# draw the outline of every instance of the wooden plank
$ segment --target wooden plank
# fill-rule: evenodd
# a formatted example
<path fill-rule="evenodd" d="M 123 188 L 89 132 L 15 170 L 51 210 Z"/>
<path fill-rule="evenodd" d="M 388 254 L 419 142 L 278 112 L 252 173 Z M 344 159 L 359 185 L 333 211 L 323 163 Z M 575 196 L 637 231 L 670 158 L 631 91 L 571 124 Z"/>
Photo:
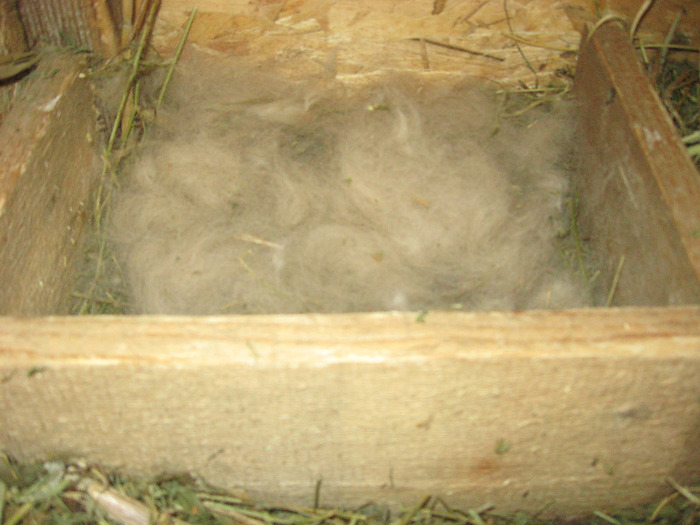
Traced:
<path fill-rule="evenodd" d="M 700 0 L 654 0 L 645 12 L 635 34 L 637 39 L 646 43 L 653 42 L 657 44 L 663 42 L 676 22 L 676 18 L 680 16 L 675 29 L 675 35 L 695 45 L 700 41 Z M 604 5 L 590 3 L 568 2 L 562 6 L 571 17 L 577 31 L 584 33 L 586 23 L 594 25 L 599 18 L 607 14 L 613 14 L 624 19 L 630 27 L 643 4 L 638 0 L 607 0 Z"/>
<path fill-rule="evenodd" d="M 0 5 L 0 57 L 15 53 L 20 53 L 26 50 L 27 46 L 24 30 L 17 11 L 16 6 L 13 2 L 2 2 Z"/>
<path fill-rule="evenodd" d="M 626 31 L 615 22 L 600 27 L 590 39 L 584 38 L 575 81 L 576 93 L 580 106 L 579 133 L 579 153 L 582 174 L 577 186 L 582 202 L 581 226 L 591 239 L 593 252 L 603 257 L 603 273 L 598 282 L 603 290 L 608 290 L 621 257 L 625 257 L 614 303 L 621 305 L 656 305 L 694 303 L 700 301 L 700 177 L 678 136 L 677 132 L 638 62 Z"/>
<path fill-rule="evenodd" d="M 26 39 L 24 34 L 24 30 L 18 15 L 15 4 L 11 2 L 0 2 L 0 60 L 7 59 L 8 55 L 18 55 L 26 51 Z M 14 87 L 11 83 L 7 83 L 3 71 L 3 67 L 0 68 L 0 89 L 0 124 L 11 106 L 14 95 Z"/>
<path fill-rule="evenodd" d="M 96 130 L 96 116 L 88 81 L 79 75 L 85 70 L 75 55 L 44 56 L 37 69 L 25 82 L 20 99 L 16 100 L 0 131 L 0 314 L 31 315 L 67 312 L 76 265 L 81 259 L 83 231 L 91 213 L 92 195 L 100 168 Z"/>
<path fill-rule="evenodd" d="M 677 34 L 681 33 L 696 43 L 700 41 L 700 0 L 655 0 L 651 5 L 642 20 L 640 27 L 642 34 L 648 32 L 657 33 L 662 39 L 666 36 L 674 22 L 675 17 L 680 14 L 680 21 L 677 30 Z M 606 4 L 610 11 L 627 18 L 631 22 L 636 15 L 642 4 L 639 0 L 608 0 Z"/>
<path fill-rule="evenodd" d="M 430 313 L 420 322 L 415 314 L 382 313 L 374 314 L 224 317 L 72 317 L 0 319 L 0 448 L 22 460 L 67 455 L 148 477 L 162 472 L 191 471 L 220 486 L 241 489 L 270 501 L 311 504 L 316 480 L 322 479 L 322 504 L 350 506 L 372 501 L 410 505 L 429 492 L 452 504 L 469 507 L 492 503 L 500 510 L 536 510 L 549 503 L 549 512 L 560 516 L 637 504 L 671 490 L 663 480 L 669 475 L 684 483 L 700 482 L 700 307 L 654 309 L 616 309 L 549 312 Z"/>
<path fill-rule="evenodd" d="M 343 0 L 331 1 L 301 0 L 273 2 L 260 0 L 163 0 L 153 41 L 162 53 L 169 55 L 178 42 L 190 10 L 197 6 L 198 12 L 188 41 L 211 52 L 248 58 L 259 63 L 274 63 L 277 71 L 296 79 L 334 77 L 346 83 L 362 82 L 369 76 L 388 71 L 412 71 L 438 78 L 459 78 L 468 75 L 509 83 L 519 80 L 534 84 L 535 75 L 524 61 L 513 40 L 503 34 L 513 32 L 537 45 L 520 44 L 542 83 L 560 68 L 572 69 L 579 36 L 563 10 L 551 0 L 511 1 L 507 2 L 509 25 L 502 0 L 464 0 L 447 2 L 442 10 L 435 11 L 435 0 Z M 430 40 L 452 45 L 452 49 L 431 44 Z M 576 4 L 590 4 L 583 0 L 571 0 Z"/>
<path fill-rule="evenodd" d="M 89 49 L 108 57 L 112 57 L 120 49 L 112 13 L 108 0 L 20 0 L 18 5 L 30 45 L 33 46 L 40 42 L 50 46 Z"/>

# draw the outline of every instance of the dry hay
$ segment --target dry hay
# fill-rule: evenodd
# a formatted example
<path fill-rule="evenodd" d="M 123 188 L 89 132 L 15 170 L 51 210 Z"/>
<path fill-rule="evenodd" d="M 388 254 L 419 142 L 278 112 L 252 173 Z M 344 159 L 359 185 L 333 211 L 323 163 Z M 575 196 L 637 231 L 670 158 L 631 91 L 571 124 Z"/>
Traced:
<path fill-rule="evenodd" d="M 3 525 L 86 524 L 148 525 L 155 523 L 166 525 L 202 524 L 227 525 L 234 523 L 249 525 L 543 525 L 567 523 L 606 525 L 645 525 L 649 523 L 668 525 L 690 525 L 700 521 L 700 487 L 684 487 L 670 478 L 668 495 L 658 502 L 647 505 L 608 512 L 591 509 L 588 515 L 547 517 L 546 507 L 537 513 L 516 512 L 505 514 L 489 505 L 480 508 L 464 509 L 453 508 L 440 498 L 427 496 L 410 508 L 395 511 L 385 505 L 370 503 L 354 509 L 341 509 L 320 506 L 323 485 L 319 482 L 310 490 L 308 506 L 286 506 L 254 501 L 242 494 L 215 488 L 189 475 L 172 475 L 149 481 L 126 477 L 116 471 L 107 472 L 84 463 L 52 461 L 43 464 L 17 463 L 5 454 L 0 454 L 0 521 Z"/>

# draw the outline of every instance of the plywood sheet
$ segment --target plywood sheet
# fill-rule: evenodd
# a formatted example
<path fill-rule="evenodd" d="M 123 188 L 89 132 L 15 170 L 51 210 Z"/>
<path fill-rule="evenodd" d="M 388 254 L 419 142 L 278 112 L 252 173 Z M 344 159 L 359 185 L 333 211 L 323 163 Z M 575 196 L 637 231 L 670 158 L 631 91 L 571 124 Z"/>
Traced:
<path fill-rule="evenodd" d="M 667 475 L 689 484 L 700 480 L 700 307 L 677 309 L 617 309 L 568 312 L 469 313 L 316 315 L 232 317 L 132 317 L 0 319 L 0 448 L 23 460 L 68 454 L 138 475 L 190 471 L 217 485 L 243 490 L 267 500 L 311 505 L 316 481 L 322 479 L 322 504 L 348 506 L 374 501 L 410 505 L 429 493 L 464 507 L 493 503 L 500 510 L 534 510 L 550 503 L 549 511 L 560 516 L 635 504 L 654 499 L 671 489 L 663 481 Z"/>

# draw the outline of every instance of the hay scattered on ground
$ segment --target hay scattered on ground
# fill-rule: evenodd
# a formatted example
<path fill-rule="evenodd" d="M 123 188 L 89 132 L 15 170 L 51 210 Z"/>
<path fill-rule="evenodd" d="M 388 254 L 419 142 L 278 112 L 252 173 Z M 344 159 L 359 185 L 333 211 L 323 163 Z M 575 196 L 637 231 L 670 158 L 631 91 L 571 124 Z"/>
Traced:
<path fill-rule="evenodd" d="M 490 506 L 476 509 L 455 509 L 439 498 L 427 496 L 410 508 L 397 512 L 384 505 L 370 503 L 354 509 L 323 508 L 317 505 L 322 489 L 321 484 L 309 493 L 309 506 L 281 506 L 252 500 L 243 495 L 213 488 L 188 475 L 170 476 L 150 481 L 131 479 L 116 472 L 106 472 L 88 465 L 55 461 L 42 464 L 19 464 L 0 453 L 0 521 L 2 525 L 86 524 L 149 525 L 154 524 L 239 525 L 545 525 L 567 523 L 605 525 L 646 525 L 652 523 L 663 525 L 694 525 L 700 520 L 700 487 L 685 487 L 669 479 L 668 495 L 660 501 L 643 506 L 607 512 L 592 509 L 587 516 L 552 518 L 543 519 L 540 514 L 517 512 L 507 515 Z"/>
<path fill-rule="evenodd" d="M 650 43 L 640 38 L 638 44 L 640 58 L 648 73 L 650 81 L 655 87 L 663 103 L 696 165 L 700 170 L 700 48 L 687 36 L 678 30 L 685 15 L 684 10 L 680 9 L 677 13 L 667 32 L 664 42 Z"/>

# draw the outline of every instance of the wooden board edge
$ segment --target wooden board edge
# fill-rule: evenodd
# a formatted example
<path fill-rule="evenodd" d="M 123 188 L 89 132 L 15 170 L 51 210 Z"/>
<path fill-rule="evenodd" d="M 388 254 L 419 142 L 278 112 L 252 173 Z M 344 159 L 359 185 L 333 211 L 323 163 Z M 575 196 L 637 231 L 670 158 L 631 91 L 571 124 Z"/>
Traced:
<path fill-rule="evenodd" d="M 303 366 L 318 367 L 344 362 L 381 363 L 443 359 L 489 360 L 542 358 L 565 359 L 577 358 L 696 359 L 700 356 L 700 306 L 664 308 L 624 308 L 505 312 L 390 312 L 347 314 L 327 314 L 208 316 L 100 316 L 0 317 L 0 363 L 13 364 L 67 363 L 85 365 L 120 362 L 181 366 L 226 363 L 249 366 L 266 365 L 274 368 Z"/>
<path fill-rule="evenodd" d="M 492 503 L 501 511 L 534 511 L 549 503 L 549 511 L 561 517 L 653 501 L 670 489 L 663 479 L 670 475 L 683 484 L 700 481 L 700 394 L 700 307 L 669 309 L 625 309 L 536 312 L 429 313 L 419 322 L 416 314 L 315 315 L 242 317 L 0 318 L 0 449 L 23 461 L 72 456 L 135 476 L 152 477 L 162 473 L 189 472 L 217 486 L 247 492 L 268 501 L 307 505 L 316 480 L 323 480 L 322 502 L 327 505 L 349 507 L 374 499 L 397 506 L 410 506 L 427 493 L 442 498 L 451 505 L 466 508 Z M 507 442 L 507 453 L 497 447 Z"/>
<path fill-rule="evenodd" d="M 93 204 L 92 197 L 98 179 L 100 163 L 100 139 L 92 94 L 80 57 L 68 54 L 44 55 L 36 70 L 26 79 L 21 99 L 17 100 L 0 129 L 0 280 L 3 284 L 3 292 L 0 298 L 0 314 L 33 315 L 68 312 L 70 295 L 77 265 L 81 263 L 83 235 L 90 218 Z"/>
<path fill-rule="evenodd" d="M 627 32 L 614 21 L 598 28 L 591 37 L 583 36 L 575 84 L 575 90 L 581 111 L 578 125 L 581 164 L 582 226 L 593 240 L 595 249 L 605 257 L 602 283 L 609 288 L 618 264 L 624 255 L 624 265 L 620 278 L 616 304 L 660 305 L 698 302 L 700 296 L 700 177 L 658 97 L 641 68 Z"/>

